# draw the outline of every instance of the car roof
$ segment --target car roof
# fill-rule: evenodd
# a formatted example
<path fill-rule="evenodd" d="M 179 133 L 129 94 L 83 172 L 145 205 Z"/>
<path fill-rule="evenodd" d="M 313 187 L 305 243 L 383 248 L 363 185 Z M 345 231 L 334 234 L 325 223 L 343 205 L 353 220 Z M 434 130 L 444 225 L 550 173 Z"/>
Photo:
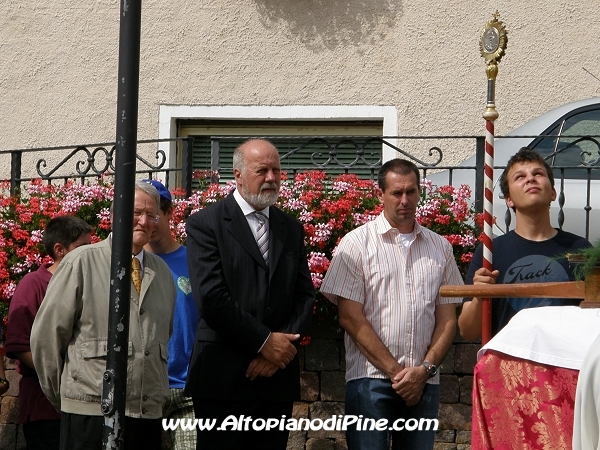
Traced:
<path fill-rule="evenodd" d="M 505 165 L 513 154 L 515 154 L 521 147 L 528 146 L 533 142 L 538 139 L 538 136 L 548 131 L 558 120 L 572 112 L 584 107 L 596 105 L 600 106 L 600 97 L 595 97 L 566 104 L 549 111 L 529 121 L 507 134 L 506 137 L 497 137 L 494 146 L 494 166 L 500 166 Z M 475 154 L 459 165 L 469 166 L 475 165 Z M 520 136 L 530 136 L 528 137 L 518 137 Z"/>
<path fill-rule="evenodd" d="M 563 116 L 580 108 L 591 105 L 600 105 L 600 97 L 595 97 L 566 104 L 549 111 L 529 121 L 523 125 L 508 133 L 509 136 L 526 135 L 537 135 L 541 134 Z"/>

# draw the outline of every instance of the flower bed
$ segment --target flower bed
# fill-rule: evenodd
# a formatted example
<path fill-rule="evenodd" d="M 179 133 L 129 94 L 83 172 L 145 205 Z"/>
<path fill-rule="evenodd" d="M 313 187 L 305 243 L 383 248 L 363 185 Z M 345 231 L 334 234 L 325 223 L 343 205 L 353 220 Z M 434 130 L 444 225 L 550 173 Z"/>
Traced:
<path fill-rule="evenodd" d="M 9 303 L 18 282 L 27 272 L 35 270 L 42 263 L 50 260 L 43 252 L 41 243 L 42 231 L 48 220 L 57 215 L 72 214 L 85 220 L 95 228 L 94 242 L 105 238 L 110 230 L 110 204 L 113 197 L 113 186 L 101 180 L 97 184 L 83 185 L 70 182 L 63 186 L 48 185 L 38 180 L 31 183 L 20 196 L 0 195 L 0 317 L 5 324 Z M 342 237 L 351 230 L 375 218 L 382 210 L 373 181 L 360 179 L 355 175 L 347 174 L 333 178 L 320 171 L 299 173 L 292 179 L 283 178 L 277 206 L 299 220 L 304 225 L 310 272 L 317 295 L 314 309 L 316 320 L 337 323 L 336 308 L 318 292 L 335 248 Z M 417 220 L 423 225 L 444 236 L 452 243 L 459 267 L 464 276 L 477 242 L 479 220 L 470 203 L 470 191 L 466 184 L 457 189 L 450 186 L 435 187 L 425 179 L 422 184 L 423 190 L 417 213 Z M 185 220 L 192 213 L 222 199 L 234 189 L 234 183 L 220 184 L 208 182 L 211 173 L 203 173 L 200 188 L 189 198 L 184 197 L 184 190 L 173 189 L 174 219 L 171 225 L 175 238 L 185 243 Z M 0 186 L 4 193 L 9 186 Z"/>

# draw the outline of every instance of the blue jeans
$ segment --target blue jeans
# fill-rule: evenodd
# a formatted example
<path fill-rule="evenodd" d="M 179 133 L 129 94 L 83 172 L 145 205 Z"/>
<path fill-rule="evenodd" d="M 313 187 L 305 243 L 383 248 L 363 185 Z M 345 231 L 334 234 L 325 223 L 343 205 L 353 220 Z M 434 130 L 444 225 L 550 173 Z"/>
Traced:
<path fill-rule="evenodd" d="M 362 415 L 362 428 L 366 426 L 365 419 L 387 419 L 387 429 L 380 431 L 374 429 L 358 430 L 356 424 L 348 426 L 346 437 L 349 450 L 389 450 L 390 438 L 392 442 L 392 449 L 413 450 L 422 450 L 433 449 L 435 438 L 434 426 L 431 422 L 428 431 L 424 425 L 423 430 L 389 430 L 397 419 L 417 419 L 437 419 L 440 394 L 438 385 L 426 384 L 421 399 L 416 405 L 408 407 L 402 398 L 392 389 L 390 379 L 381 379 L 363 378 L 347 382 L 345 405 L 345 416 L 353 415 L 358 417 Z M 406 422 L 400 421 L 399 425 L 406 424 L 407 428 L 411 428 L 415 421 Z"/>

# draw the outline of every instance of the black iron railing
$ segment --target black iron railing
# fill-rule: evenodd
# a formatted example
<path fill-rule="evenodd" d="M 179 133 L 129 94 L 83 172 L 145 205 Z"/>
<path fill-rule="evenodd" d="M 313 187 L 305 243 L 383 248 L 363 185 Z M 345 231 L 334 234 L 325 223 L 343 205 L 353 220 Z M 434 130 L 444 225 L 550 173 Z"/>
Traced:
<path fill-rule="evenodd" d="M 358 136 L 304 136 L 299 142 L 299 137 L 265 136 L 276 143 L 293 138 L 293 146 L 281 154 L 282 164 L 290 174 L 310 170 L 321 170 L 334 173 L 357 173 L 375 180 L 385 153 L 412 160 L 422 171 L 423 177 L 437 178 L 439 184 L 459 185 L 464 179 L 472 187 L 476 210 L 481 211 L 483 207 L 483 173 L 485 140 L 483 136 Z M 160 176 L 169 185 L 184 188 L 187 195 L 191 195 L 195 186 L 194 171 L 201 170 L 220 175 L 221 180 L 232 179 L 231 154 L 235 144 L 248 138 L 243 136 L 212 136 L 205 155 L 199 160 L 193 137 L 138 141 L 137 173 L 150 177 Z M 75 179 L 82 183 L 114 174 L 115 148 L 113 143 L 95 144 L 0 151 L 0 156 L 10 156 L 10 179 L 10 194 L 18 193 L 22 183 L 41 178 L 49 183 L 64 182 Z M 590 237 L 590 224 L 594 190 L 600 182 L 600 139 L 596 136 L 569 136 L 571 142 L 544 155 L 553 168 L 556 181 L 558 211 L 556 215 L 558 226 L 562 228 L 566 219 L 565 211 L 568 204 L 579 201 L 578 212 L 584 215 L 586 237 Z M 474 165 L 458 165 L 448 162 L 452 154 L 455 159 L 476 154 Z M 505 216 L 497 219 L 498 228 L 503 231 L 509 230 L 512 221 L 511 212 L 507 210 Z M 154 148 L 163 142 L 175 149 L 176 157 L 169 160 L 164 150 Z M 503 136 L 496 139 L 532 139 L 557 136 Z M 572 189 L 575 182 L 580 184 L 576 195 Z M 154 154 L 154 162 L 141 156 Z M 560 159 L 571 150 L 571 157 Z M 502 170 L 503 166 L 496 165 L 495 169 Z M 588 150 L 579 150 L 585 144 Z M 5 164 L 0 158 L 0 168 Z M 591 145 L 595 151 L 589 151 Z"/>
<path fill-rule="evenodd" d="M 115 143 L 101 143 L 95 144 L 76 145 L 0 151 L 0 155 L 10 155 L 10 181 L 10 192 L 12 196 L 18 193 L 22 183 L 37 179 L 41 179 L 50 183 L 58 181 L 65 183 L 69 180 L 77 180 L 83 183 L 90 180 L 113 176 L 115 169 Z M 193 138 L 175 138 L 173 139 L 139 140 L 137 146 L 154 145 L 162 142 L 177 144 L 180 148 L 181 157 L 177 157 L 177 162 L 166 167 L 167 156 L 163 150 L 153 150 L 155 162 L 150 161 L 141 156 L 139 150 L 136 157 L 138 165 L 136 173 L 145 174 L 150 178 L 157 173 L 161 173 L 167 178 L 172 174 L 180 174 L 181 186 L 185 189 L 188 196 L 192 193 L 192 157 Z M 29 164 L 24 164 L 23 160 L 24 156 L 30 159 Z M 51 158 L 54 162 L 48 163 Z"/>

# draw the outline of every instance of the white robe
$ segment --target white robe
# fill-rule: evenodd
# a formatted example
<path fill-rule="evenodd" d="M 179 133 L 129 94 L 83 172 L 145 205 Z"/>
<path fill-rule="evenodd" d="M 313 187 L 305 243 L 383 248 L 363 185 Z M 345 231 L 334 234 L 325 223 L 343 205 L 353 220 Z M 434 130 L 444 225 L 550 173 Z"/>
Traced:
<path fill-rule="evenodd" d="M 573 450 L 599 450 L 600 432 L 600 336 L 598 336 L 591 346 L 584 359 L 580 372 L 577 386 L 574 416 L 573 443 Z"/>

